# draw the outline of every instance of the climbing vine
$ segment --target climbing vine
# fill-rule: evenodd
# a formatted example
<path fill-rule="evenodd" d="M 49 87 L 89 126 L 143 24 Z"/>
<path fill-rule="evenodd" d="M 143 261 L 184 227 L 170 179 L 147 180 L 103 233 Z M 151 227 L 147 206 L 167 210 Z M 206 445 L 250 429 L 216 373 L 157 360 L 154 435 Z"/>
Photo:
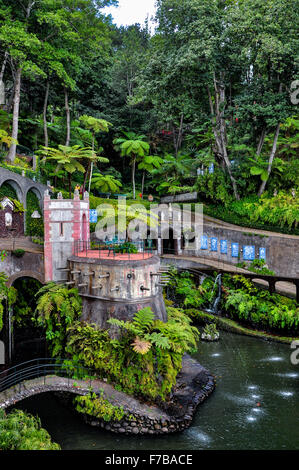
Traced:
<path fill-rule="evenodd" d="M 3 315 L 5 306 L 8 307 L 12 306 L 16 301 L 17 299 L 17 290 L 13 287 L 7 287 L 6 282 L 7 284 L 8 278 L 4 272 L 0 272 L 0 331 L 2 330 L 3 326 Z"/>
<path fill-rule="evenodd" d="M 89 395 L 83 396 L 79 396 L 74 399 L 74 402 L 76 406 L 76 410 L 81 413 L 89 415 L 99 419 L 102 419 L 107 422 L 114 421 L 121 421 L 125 415 L 124 409 L 122 407 L 118 407 L 111 404 L 108 400 L 103 398 L 103 391 L 99 396 L 92 392 L 90 392 Z"/>
<path fill-rule="evenodd" d="M 31 191 L 29 191 L 27 197 L 26 223 L 26 235 L 37 237 L 43 237 L 44 233 L 44 227 L 43 218 L 36 219 L 31 217 L 31 216 L 34 211 L 38 211 L 41 215 L 41 211 L 39 201 L 36 195 Z"/>

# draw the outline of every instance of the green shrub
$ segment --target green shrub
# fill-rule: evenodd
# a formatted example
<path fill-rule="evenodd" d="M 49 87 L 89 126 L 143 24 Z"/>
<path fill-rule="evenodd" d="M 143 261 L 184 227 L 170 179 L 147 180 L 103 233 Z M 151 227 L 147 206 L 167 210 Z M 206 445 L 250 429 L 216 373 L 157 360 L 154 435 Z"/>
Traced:
<path fill-rule="evenodd" d="M 224 204 L 218 204 L 204 203 L 204 213 L 211 216 L 239 226 L 248 227 L 264 230 L 299 235 L 299 201 L 298 196 L 294 198 L 291 194 L 280 192 L 277 197 L 270 197 L 266 192 L 260 199 L 256 196 L 246 197 L 239 201 L 229 201 L 229 208 Z"/>
<path fill-rule="evenodd" d="M 2 410 L 0 408 L 0 450 L 60 450 L 60 446 L 57 444 L 52 442 L 51 438 L 46 430 L 41 427 L 41 424 L 39 419 L 20 410 L 15 410 L 7 414 Z"/>
<path fill-rule="evenodd" d="M 125 413 L 122 407 L 118 407 L 113 405 L 107 400 L 103 398 L 103 392 L 98 396 L 94 393 L 90 392 L 88 396 L 79 396 L 74 399 L 74 402 L 76 406 L 76 410 L 81 413 L 89 415 L 99 419 L 102 419 L 107 422 L 114 421 L 120 421 L 125 417 Z"/>
<path fill-rule="evenodd" d="M 84 323 L 76 323 L 69 327 L 69 337 L 66 352 L 74 359 L 83 363 L 87 367 L 95 371 L 100 377 L 107 378 L 117 389 L 129 394 L 140 396 L 149 400 L 155 400 L 159 397 L 163 400 L 167 399 L 176 381 L 177 374 L 181 370 L 183 354 L 195 350 L 198 337 L 198 330 L 190 325 L 190 321 L 183 312 L 172 308 L 168 309 L 168 322 L 164 323 L 155 319 L 150 309 L 146 308 L 136 313 L 132 322 L 124 322 L 112 318 L 109 322 L 120 329 L 121 333 L 118 339 L 111 339 L 107 330 L 101 330 L 97 326 Z"/>
<path fill-rule="evenodd" d="M 22 257 L 25 254 L 25 250 L 21 249 L 17 249 L 12 251 L 12 255 L 18 258 Z"/>
<path fill-rule="evenodd" d="M 40 219 L 33 219 L 31 216 L 36 209 L 41 215 L 41 211 L 39 201 L 36 195 L 30 190 L 27 195 L 27 199 L 26 222 L 26 235 L 39 237 L 43 238 L 44 234 L 44 224 L 42 215 Z"/>
<path fill-rule="evenodd" d="M 256 287 L 252 281 L 244 276 L 224 274 L 222 277 L 222 296 L 220 307 L 222 314 L 256 328 L 269 330 L 274 332 L 283 331 L 288 335 L 298 334 L 299 326 L 299 308 L 295 300 L 276 294 L 272 294 L 267 290 Z M 211 301 L 215 297 L 214 282 L 211 278 L 206 278 L 202 285 L 198 289 L 189 273 L 177 273 L 174 277 L 172 283 L 175 287 L 176 300 L 181 306 L 185 308 L 184 313 L 196 322 L 200 317 L 200 310 L 209 306 Z M 253 265 L 262 266 L 264 263 L 259 260 Z"/>

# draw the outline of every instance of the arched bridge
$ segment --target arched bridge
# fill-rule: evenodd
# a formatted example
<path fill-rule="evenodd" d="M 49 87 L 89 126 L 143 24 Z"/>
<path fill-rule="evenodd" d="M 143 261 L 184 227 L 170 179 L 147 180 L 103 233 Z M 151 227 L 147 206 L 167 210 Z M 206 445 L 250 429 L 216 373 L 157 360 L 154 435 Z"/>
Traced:
<path fill-rule="evenodd" d="M 27 398 L 36 395 L 49 392 L 66 392 L 81 396 L 88 395 L 91 391 L 109 401 L 111 405 L 121 407 L 128 416 L 133 415 L 146 422 L 150 420 L 158 424 L 162 430 L 162 423 L 177 424 L 177 419 L 156 405 L 149 406 L 135 398 L 117 390 L 111 385 L 98 379 L 93 371 L 89 370 L 82 365 L 61 359 L 52 359 L 43 358 L 29 361 L 2 372 L 0 376 L 0 409 L 6 409 Z M 186 355 L 183 360 L 186 368 L 196 376 L 206 374 L 208 381 L 205 387 L 196 395 L 198 400 L 196 406 L 214 390 L 213 378 L 209 376 L 207 371 Z M 179 418 L 182 423 L 181 430 L 191 425 L 189 406 L 185 414 Z M 128 432 L 134 432 L 130 428 Z M 114 431 L 110 426 L 109 430 Z"/>
<path fill-rule="evenodd" d="M 29 191 L 32 191 L 37 197 L 40 203 L 40 206 L 43 210 L 43 201 L 44 191 L 48 189 L 51 191 L 47 186 L 41 183 L 34 181 L 27 177 L 18 174 L 4 168 L 0 167 L 0 187 L 5 183 L 10 184 L 16 192 L 18 199 L 23 205 L 26 211 L 27 199 L 27 195 Z"/>
<path fill-rule="evenodd" d="M 0 408 L 5 409 L 31 396 L 52 391 L 61 391 L 68 392 L 79 395 L 87 395 L 92 388 L 94 392 L 99 394 L 103 389 L 103 384 L 100 380 L 96 380 L 92 372 L 83 366 L 59 359 L 47 358 L 41 358 L 28 361 L 6 370 L 0 374 Z M 81 379 L 73 379 L 74 376 L 81 377 Z"/>

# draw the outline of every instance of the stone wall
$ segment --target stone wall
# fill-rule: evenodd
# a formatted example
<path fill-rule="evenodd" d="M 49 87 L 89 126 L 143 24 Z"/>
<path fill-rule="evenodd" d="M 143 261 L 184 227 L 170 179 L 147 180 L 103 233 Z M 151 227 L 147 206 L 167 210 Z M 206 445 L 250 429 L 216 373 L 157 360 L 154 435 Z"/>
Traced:
<path fill-rule="evenodd" d="M 236 264 L 243 260 L 243 246 L 255 246 L 255 257 L 259 258 L 259 248 L 266 248 L 266 263 L 271 270 L 275 271 L 277 275 L 289 277 L 299 277 L 299 237 L 285 236 L 282 234 L 281 236 L 273 235 L 268 231 L 269 235 L 259 235 L 245 230 L 234 230 L 230 228 L 220 227 L 204 224 L 203 231 L 203 235 L 207 236 L 209 240 L 209 246 L 208 250 L 200 250 L 200 240 L 196 249 L 189 250 L 182 248 L 182 254 L 188 256 L 198 256 Z M 231 243 L 239 243 L 239 258 L 233 258 L 231 255 Z M 219 246 L 221 240 L 227 240 L 228 244 L 228 250 L 227 254 L 221 254 Z M 210 240 L 213 236 L 218 239 L 218 248 L 216 252 L 210 251 Z"/>
<path fill-rule="evenodd" d="M 44 258 L 43 254 L 39 253 L 35 253 L 25 252 L 23 256 L 19 257 L 14 256 L 12 252 L 8 252 L 8 256 L 6 256 L 4 260 L 1 264 L 1 271 L 5 272 L 9 279 L 8 285 L 11 285 L 17 279 L 21 277 L 31 277 L 38 280 L 42 283 L 44 282 Z"/>
<path fill-rule="evenodd" d="M 157 285 L 159 280 L 160 259 L 153 255 L 151 258 L 142 260 L 120 260 L 73 257 L 69 258 L 69 279 L 73 282 L 72 287 L 78 287 L 79 292 L 83 299 L 83 310 L 82 319 L 90 323 L 96 323 L 102 328 L 108 328 L 106 321 L 111 317 L 126 320 L 130 320 L 137 311 L 145 307 L 150 307 L 157 317 L 163 321 L 167 321 L 167 315 L 161 288 Z"/>

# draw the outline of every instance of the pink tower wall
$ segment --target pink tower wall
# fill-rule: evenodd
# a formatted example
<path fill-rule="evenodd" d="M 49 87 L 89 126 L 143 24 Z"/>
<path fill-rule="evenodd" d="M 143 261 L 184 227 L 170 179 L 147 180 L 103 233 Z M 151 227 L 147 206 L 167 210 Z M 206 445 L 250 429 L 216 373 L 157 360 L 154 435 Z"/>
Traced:
<path fill-rule="evenodd" d="M 74 246 L 74 242 L 78 240 L 90 240 L 89 225 L 89 197 L 88 193 L 84 193 L 84 199 L 80 200 L 79 192 L 75 190 L 74 199 L 63 199 L 60 192 L 57 199 L 51 199 L 46 190 L 44 198 L 44 235 L 45 239 L 44 246 L 45 278 L 46 282 L 52 281 L 60 281 L 65 279 L 65 273 L 60 271 L 59 268 L 65 268 L 67 264 L 67 259 L 73 254 Z"/>

